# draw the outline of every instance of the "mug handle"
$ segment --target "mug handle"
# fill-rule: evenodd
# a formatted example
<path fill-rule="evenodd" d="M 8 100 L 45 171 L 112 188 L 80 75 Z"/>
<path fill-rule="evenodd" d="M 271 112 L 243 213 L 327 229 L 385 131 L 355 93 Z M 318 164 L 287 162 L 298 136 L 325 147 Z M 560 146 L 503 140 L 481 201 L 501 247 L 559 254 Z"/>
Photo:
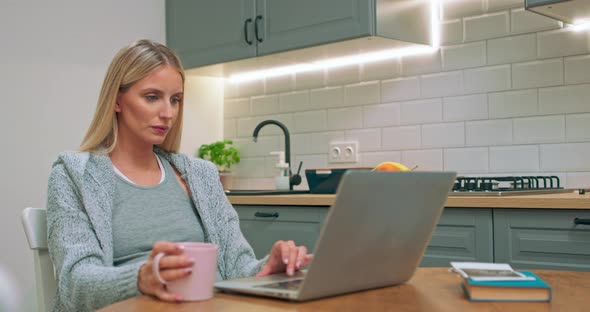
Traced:
<path fill-rule="evenodd" d="M 165 253 L 161 252 L 154 257 L 152 264 L 152 270 L 154 274 L 160 283 L 166 285 L 167 283 L 161 276 L 159 272 L 159 263 L 162 257 L 165 256 Z"/>

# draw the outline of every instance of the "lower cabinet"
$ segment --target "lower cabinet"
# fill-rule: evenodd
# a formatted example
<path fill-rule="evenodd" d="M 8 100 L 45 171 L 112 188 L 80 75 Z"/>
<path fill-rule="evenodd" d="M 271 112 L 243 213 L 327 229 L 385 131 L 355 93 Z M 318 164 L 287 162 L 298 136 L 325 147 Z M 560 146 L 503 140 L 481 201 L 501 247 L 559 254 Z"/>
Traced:
<path fill-rule="evenodd" d="M 433 235 L 422 259 L 421 266 L 430 267 L 448 267 L 451 261 L 466 261 L 489 262 L 493 262 L 493 232 L 492 209 L 478 208 L 445 208 L 435 229 Z"/>
<path fill-rule="evenodd" d="M 241 229 L 243 234 L 253 248 L 257 258 L 261 258 L 268 254 L 273 244 L 278 240 L 293 240 L 296 244 L 305 246 L 312 252 L 318 239 L 323 221 L 330 207 L 294 206 L 237 206 L 236 204 L 235 208 L 239 216 Z"/>
<path fill-rule="evenodd" d="M 420 265 L 425 266 L 449 267 L 450 261 L 470 261 L 508 263 L 518 269 L 552 269 L 590 271 L 590 225 L 574 224 L 574 218 L 590 219 L 590 210 L 537 209 L 448 208 L 444 209 Z M 312 253 L 330 207 L 292 206 L 264 206 L 236 205 L 242 232 L 253 248 L 258 258 L 265 256 L 276 240 L 293 240 L 300 245 L 305 245 Z"/>
<path fill-rule="evenodd" d="M 575 218 L 590 220 L 590 211 L 582 210 L 512 209 L 494 209 L 494 239 L 495 261 L 509 263 L 515 268 L 526 269 L 548 269 L 590 271 L 590 225 L 578 224 L 574 222 Z"/>

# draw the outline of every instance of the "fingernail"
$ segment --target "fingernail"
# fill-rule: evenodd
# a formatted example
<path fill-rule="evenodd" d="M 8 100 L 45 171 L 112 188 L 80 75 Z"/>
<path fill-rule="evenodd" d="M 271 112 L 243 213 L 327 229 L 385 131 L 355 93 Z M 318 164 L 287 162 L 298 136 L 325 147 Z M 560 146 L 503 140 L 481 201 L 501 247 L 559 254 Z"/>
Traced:
<path fill-rule="evenodd" d="M 177 245 L 180 250 L 184 251 L 185 250 L 185 246 L 183 245 Z"/>
<path fill-rule="evenodd" d="M 189 274 L 193 273 L 192 272 L 192 268 L 185 268 L 185 272 L 187 272 Z"/>
<path fill-rule="evenodd" d="M 287 271 L 287 275 L 291 276 L 292 274 L 293 276 L 294 272 L 293 268 L 288 268 Z"/>
<path fill-rule="evenodd" d="M 190 264 L 195 264 L 196 260 L 193 258 L 189 258 L 188 261 Z"/>
<path fill-rule="evenodd" d="M 283 259 L 284 264 L 288 264 L 289 260 L 287 257 Z"/>
<path fill-rule="evenodd" d="M 183 301 L 183 300 L 182 296 L 178 295 L 175 297 L 176 301 Z"/>
<path fill-rule="evenodd" d="M 296 267 L 299 268 L 300 268 L 301 264 L 301 263 L 300 259 L 298 262 L 297 260 Z"/>

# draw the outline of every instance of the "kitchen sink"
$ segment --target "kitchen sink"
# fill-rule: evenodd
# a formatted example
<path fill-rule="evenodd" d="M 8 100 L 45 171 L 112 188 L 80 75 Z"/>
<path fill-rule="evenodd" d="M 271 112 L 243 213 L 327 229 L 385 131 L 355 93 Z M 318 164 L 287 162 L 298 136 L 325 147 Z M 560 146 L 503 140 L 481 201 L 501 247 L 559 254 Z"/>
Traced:
<path fill-rule="evenodd" d="M 246 196 L 267 195 L 282 195 L 305 194 L 310 194 L 309 190 L 247 190 L 241 189 L 243 190 L 225 190 L 226 196 Z"/>

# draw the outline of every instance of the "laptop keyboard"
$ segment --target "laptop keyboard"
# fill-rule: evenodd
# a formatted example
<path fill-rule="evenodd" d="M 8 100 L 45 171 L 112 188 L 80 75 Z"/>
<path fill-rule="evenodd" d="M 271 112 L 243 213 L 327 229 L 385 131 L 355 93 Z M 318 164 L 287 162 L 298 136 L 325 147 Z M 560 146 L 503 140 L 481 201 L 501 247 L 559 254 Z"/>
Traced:
<path fill-rule="evenodd" d="M 261 288 L 269 288 L 287 290 L 298 290 L 300 287 L 303 281 L 303 279 L 299 279 L 295 280 L 291 280 L 282 282 L 265 284 L 259 285 L 254 286 L 254 287 Z"/>

